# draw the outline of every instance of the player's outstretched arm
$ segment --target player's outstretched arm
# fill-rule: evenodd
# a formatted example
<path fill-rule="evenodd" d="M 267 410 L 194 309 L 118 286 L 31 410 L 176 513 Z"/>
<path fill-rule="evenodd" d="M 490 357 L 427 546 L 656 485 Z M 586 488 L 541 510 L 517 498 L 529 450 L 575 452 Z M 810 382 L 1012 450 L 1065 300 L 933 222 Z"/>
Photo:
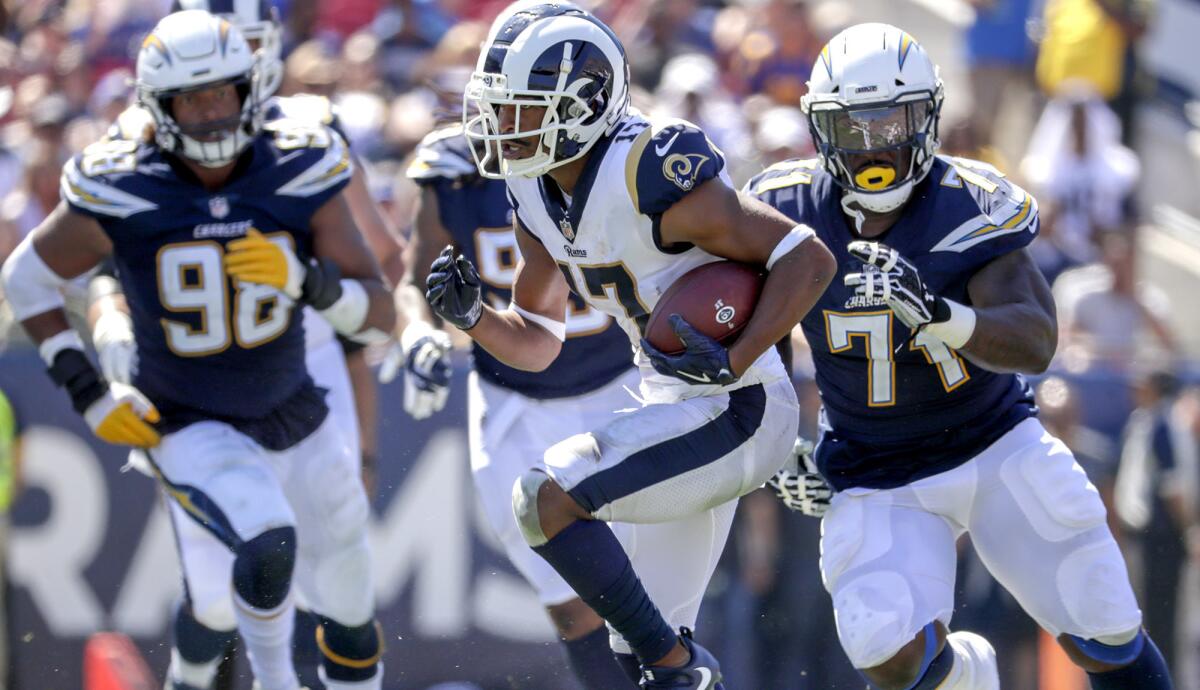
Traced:
<path fill-rule="evenodd" d="M 60 291 L 65 283 L 99 264 L 111 251 L 112 245 L 98 222 L 90 217 L 73 212 L 62 202 L 18 247 L 7 260 L 0 274 L 6 295 L 14 314 L 39 348 L 39 353 L 47 365 L 51 378 L 68 392 L 75 410 L 83 416 L 98 437 L 110 443 L 147 447 L 157 445 L 160 434 L 150 425 L 158 420 L 158 413 L 146 398 L 131 386 L 106 382 L 87 359 L 81 337 L 69 328 Z"/>
<path fill-rule="evenodd" d="M 513 301 L 508 309 L 496 310 L 481 303 L 479 278 L 473 266 L 462 256 L 455 257 L 452 248 L 447 247 L 434 263 L 427 284 L 427 298 L 438 315 L 463 330 L 499 360 L 514 368 L 529 371 L 543 371 L 557 358 L 564 340 L 568 287 L 560 270 L 545 248 L 519 227 L 515 231 L 522 258 L 516 269 L 513 287 Z"/>
<path fill-rule="evenodd" d="M 447 401 L 452 368 L 449 359 L 451 344 L 448 335 L 436 326 L 434 316 L 424 296 L 424 286 L 430 266 L 437 257 L 439 249 L 451 243 L 451 236 L 439 219 L 437 193 L 423 186 L 415 210 L 414 228 L 410 242 L 403 256 L 403 274 L 394 294 L 400 330 L 399 342 L 393 345 L 380 368 L 380 380 L 387 384 L 404 368 L 404 405 L 406 412 L 416 419 L 423 419 L 442 409 Z"/>
<path fill-rule="evenodd" d="M 776 210 L 752 197 L 739 193 L 716 178 L 704 183 L 669 208 L 662 216 L 660 228 L 664 244 L 691 243 L 712 254 L 736 261 L 768 266 L 769 274 L 753 316 L 736 342 L 729 348 L 729 360 L 734 373 L 740 375 L 764 352 L 790 333 L 823 293 L 836 272 L 836 261 L 823 243 L 805 226 L 798 226 Z"/>
<path fill-rule="evenodd" d="M 346 196 L 355 224 L 361 232 L 367 244 L 380 266 L 384 277 L 392 284 L 397 284 L 403 276 L 403 243 L 389 221 L 383 214 L 371 194 L 366 179 L 365 167 L 355 158 L 353 175 L 344 192 Z"/>
<path fill-rule="evenodd" d="M 957 350 L 976 364 L 991 371 L 1036 374 L 1044 372 L 1048 368 L 1056 350 L 1058 337 L 1056 310 L 1050 287 L 1026 249 L 1022 248 L 1004 255 L 987 264 L 970 279 L 968 289 L 975 315 L 975 328 L 966 344 Z"/>

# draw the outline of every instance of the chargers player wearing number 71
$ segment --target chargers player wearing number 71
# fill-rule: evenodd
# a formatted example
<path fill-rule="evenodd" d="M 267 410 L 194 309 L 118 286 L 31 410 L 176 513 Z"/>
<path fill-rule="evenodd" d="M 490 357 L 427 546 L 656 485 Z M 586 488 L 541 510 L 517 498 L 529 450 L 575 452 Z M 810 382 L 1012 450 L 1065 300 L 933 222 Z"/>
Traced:
<path fill-rule="evenodd" d="M 834 269 L 828 250 L 805 228 L 730 187 L 721 152 L 694 126 L 679 120 L 649 120 L 628 109 L 628 67 L 623 49 L 607 25 L 573 6 L 549 3 L 518 10 L 488 40 L 465 94 L 465 129 L 481 175 L 506 179 L 522 259 L 515 270 L 512 306 L 499 310 L 482 303 L 480 278 L 471 262 L 447 250 L 432 264 L 426 293 L 434 311 L 508 366 L 533 371 L 545 370 L 561 351 L 568 290 L 617 320 L 635 347 L 644 405 L 527 458 L 528 469 L 513 487 L 514 515 L 527 542 L 614 631 L 612 641 L 632 679 L 641 671 L 643 688 L 721 688 L 719 666 L 711 654 L 676 629 L 693 625 L 705 587 L 724 546 L 737 498 L 763 484 L 786 460 L 798 427 L 798 404 L 789 378 L 773 346 L 790 331 L 826 287 Z M 727 349 L 676 318 L 673 325 L 688 346 L 682 354 L 668 357 L 642 342 L 642 329 L 662 293 L 684 272 L 722 257 L 762 265 L 770 270 L 758 306 L 736 343 Z M 632 523 L 629 556 L 606 522 Z"/>
<path fill-rule="evenodd" d="M 337 330 L 351 338 L 380 342 L 394 326 L 394 307 L 373 257 L 362 242 L 342 192 L 354 170 L 346 143 L 329 128 L 282 121 L 263 126 L 261 71 L 243 35 L 228 21 L 198 9 L 167 15 L 144 40 L 137 62 L 138 99 L 154 118 L 154 139 L 101 141 L 65 165 L 62 184 L 63 202 L 14 252 L 3 268 L 4 289 L 17 317 L 39 346 L 53 379 L 67 390 L 75 407 L 103 441 L 146 448 L 155 473 L 172 499 L 234 554 L 232 566 L 221 574 L 233 592 L 234 612 L 258 686 L 263 690 L 297 690 L 299 683 L 292 663 L 293 581 L 323 623 L 317 637 L 325 652 L 323 676 L 330 690 L 380 688 L 382 639 L 374 617 L 367 529 L 368 506 L 349 443 L 305 367 L 305 344 L 298 306 L 310 304 Z M 105 381 L 84 356 L 79 336 L 67 328 L 58 287 L 111 255 L 129 307 L 139 358 L 131 385 Z"/>
<path fill-rule="evenodd" d="M 1055 310 L 1050 291 L 1027 251 L 1039 227 L 1034 198 L 983 163 L 935 155 L 943 86 L 923 48 L 899 28 L 863 23 L 835 36 L 819 55 L 803 103 L 821 158 L 778 163 L 747 183 L 747 190 L 815 231 L 835 253 L 840 277 L 801 324 L 812 349 L 823 404 L 822 435 L 814 453 L 821 471 L 837 491 L 823 523 L 821 572 L 834 604 L 840 641 L 851 661 L 876 688 L 965 690 L 998 688 L 996 659 L 989 643 L 975 634 L 947 631 L 952 611 L 957 537 L 967 531 L 983 562 L 1035 620 L 1055 637 L 1096 689 L 1170 688 L 1163 658 L 1144 631 L 1121 555 L 1108 529 L 1100 497 L 1066 447 L 1039 424 L 1031 390 L 1021 374 L 1044 372 L 1056 348 Z"/>

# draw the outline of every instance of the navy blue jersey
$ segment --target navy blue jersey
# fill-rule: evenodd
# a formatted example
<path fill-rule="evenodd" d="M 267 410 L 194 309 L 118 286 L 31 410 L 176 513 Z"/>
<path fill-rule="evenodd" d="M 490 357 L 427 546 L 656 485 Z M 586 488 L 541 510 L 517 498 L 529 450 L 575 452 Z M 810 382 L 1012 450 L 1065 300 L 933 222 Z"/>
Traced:
<path fill-rule="evenodd" d="M 340 136 L 326 127 L 300 127 L 287 120 L 269 124 L 242 156 L 229 182 L 217 192 L 208 192 L 180 162 L 154 145 L 137 140 L 101 141 L 66 163 L 62 179 L 62 196 L 72 211 L 96 218 L 111 240 L 116 271 L 130 308 L 138 350 L 138 368 L 133 383 L 155 403 L 167 408 L 185 407 L 220 418 L 254 419 L 266 416 L 308 384 L 302 323 L 293 301 L 271 287 L 234 283 L 224 274 L 224 245 L 255 228 L 274 241 L 290 244 L 302 260 L 312 254 L 310 220 L 314 212 L 348 183 L 353 170 L 348 148 Z"/>
<path fill-rule="evenodd" d="M 475 264 L 483 281 L 483 299 L 498 309 L 506 309 L 511 300 L 511 287 L 520 252 L 513 231 L 513 212 L 508 200 L 505 182 L 480 177 L 460 126 L 435 131 L 423 141 L 407 173 L 416 183 L 431 189 L 437 195 L 440 220 L 461 252 Z M 547 370 L 540 372 L 521 371 L 505 365 L 477 344 L 473 344 L 474 368 L 485 380 L 532 398 L 545 399 L 580 395 L 597 389 L 609 383 L 632 367 L 632 351 L 628 338 L 610 317 L 589 307 L 577 296 L 572 293 L 567 321 L 567 337 L 559 356 Z"/>
<path fill-rule="evenodd" d="M 891 488 L 951 469 L 973 457 L 1020 421 L 1036 413 L 1031 390 L 1023 376 L 990 372 L 973 364 L 938 340 L 923 334 L 909 341 L 910 333 L 881 300 L 868 302 L 842 283 L 845 274 L 862 271 L 863 264 L 848 254 L 846 247 L 855 238 L 840 203 L 841 191 L 816 160 L 791 161 L 774 165 L 748 182 L 747 190 L 796 221 L 811 226 L 837 259 L 839 270 L 826 292 L 801 323 L 812 352 L 825 416 L 816 461 L 836 489 L 852 487 Z M 915 189 L 902 217 L 879 240 L 894 248 L 915 265 L 931 290 L 949 299 L 969 305 L 968 280 L 985 265 L 1000 256 L 1027 246 L 1038 232 L 1037 207 L 1033 198 L 986 164 L 939 156 L 927 177 Z"/>

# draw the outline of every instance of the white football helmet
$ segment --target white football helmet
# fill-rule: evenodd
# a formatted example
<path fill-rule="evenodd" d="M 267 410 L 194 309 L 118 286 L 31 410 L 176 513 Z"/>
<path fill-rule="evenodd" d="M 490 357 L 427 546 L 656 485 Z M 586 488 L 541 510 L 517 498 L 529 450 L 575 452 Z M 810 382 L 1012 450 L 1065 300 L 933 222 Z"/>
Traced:
<path fill-rule="evenodd" d="M 244 37 L 229 21 L 202 10 L 186 10 L 165 16 L 145 39 L 138 55 L 136 81 L 138 101 L 154 118 L 156 139 L 160 147 L 208 167 L 220 167 L 233 161 L 249 144 L 262 127 L 262 94 L 256 59 Z M 184 93 L 205 89 L 227 83 L 236 86 L 242 104 L 238 116 L 223 121 L 206 123 L 200 127 L 182 128 L 172 114 L 171 99 Z M 218 140 L 197 139 L 195 135 L 209 135 L 218 131 L 226 134 Z"/>
<path fill-rule="evenodd" d="M 258 41 L 259 65 L 264 100 L 273 95 L 281 85 L 284 74 L 284 64 L 282 60 L 282 29 L 277 9 L 265 0 L 175 0 L 171 12 L 193 9 L 203 10 L 229 20 L 249 42 Z"/>
<path fill-rule="evenodd" d="M 604 136 L 612 132 L 627 113 L 629 100 L 629 72 L 623 47 L 611 30 L 594 16 L 568 2 L 525 2 L 505 10 L 493 26 L 464 95 L 464 132 L 474 144 L 472 148 L 481 176 L 497 179 L 514 176 L 536 177 L 585 155 Z M 504 158 L 503 143 L 537 137 L 537 150 L 526 158 Z M 502 132 L 499 109 L 502 105 L 515 108 L 515 131 Z M 529 108 L 545 108 L 541 118 L 530 127 Z"/>
<path fill-rule="evenodd" d="M 915 185 L 927 175 L 939 145 L 938 125 L 943 98 L 943 86 L 938 71 L 921 46 L 908 33 L 888 24 L 870 23 L 853 26 L 836 35 L 820 52 L 801 103 L 825 167 L 844 190 L 843 203 L 850 202 L 877 214 L 892 211 L 907 202 Z"/>

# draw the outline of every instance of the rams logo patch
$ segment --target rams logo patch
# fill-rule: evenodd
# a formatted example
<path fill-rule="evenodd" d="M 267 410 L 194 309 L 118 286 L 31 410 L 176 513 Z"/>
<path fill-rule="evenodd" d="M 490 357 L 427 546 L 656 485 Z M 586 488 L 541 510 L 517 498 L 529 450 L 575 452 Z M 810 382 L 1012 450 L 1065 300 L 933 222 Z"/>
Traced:
<path fill-rule="evenodd" d="M 691 191 L 695 185 L 695 180 L 703 164 L 709 160 L 709 156 L 697 153 L 688 154 L 673 154 L 664 160 L 663 169 L 664 176 L 684 191 Z"/>

